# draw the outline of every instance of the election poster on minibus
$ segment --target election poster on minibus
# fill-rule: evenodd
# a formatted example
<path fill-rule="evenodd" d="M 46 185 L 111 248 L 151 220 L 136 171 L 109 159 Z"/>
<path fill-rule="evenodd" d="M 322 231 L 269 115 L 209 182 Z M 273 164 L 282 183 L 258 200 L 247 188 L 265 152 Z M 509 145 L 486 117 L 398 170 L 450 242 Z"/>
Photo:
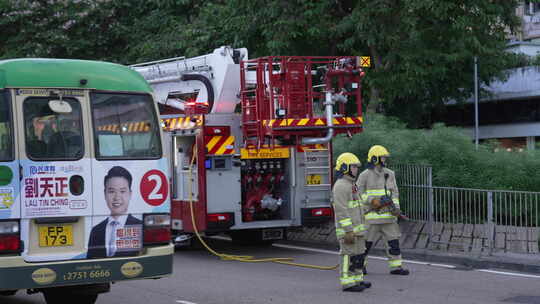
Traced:
<path fill-rule="evenodd" d="M 95 182 L 93 185 L 94 201 L 93 212 L 94 216 L 103 215 L 108 215 L 114 212 L 119 212 L 123 214 L 137 214 L 165 212 L 170 212 L 169 191 L 169 187 L 168 178 L 165 172 L 166 163 L 160 160 L 137 162 L 132 161 L 100 162 L 94 162 L 93 178 Z"/>
<path fill-rule="evenodd" d="M 4 162 L 0 167 L 0 219 L 16 218 L 20 217 L 19 190 L 18 165 L 19 163 L 11 161 L 13 162 Z"/>
<path fill-rule="evenodd" d="M 169 212 L 168 193 L 168 184 L 166 174 L 156 166 L 146 166 L 130 161 L 120 161 L 113 164 L 109 163 L 95 164 L 94 176 L 95 182 L 93 186 L 94 198 L 92 227 L 88 243 L 87 258 L 100 258 L 135 254 L 142 249 L 142 230 L 144 214 L 162 211 Z"/>
<path fill-rule="evenodd" d="M 90 194 L 89 191 L 78 193 L 76 184 L 73 179 L 77 177 L 83 182 L 85 181 L 90 182 L 89 165 L 88 167 L 83 163 L 71 164 L 67 162 L 56 162 L 53 164 L 37 164 L 26 166 L 28 172 L 25 172 L 21 187 L 23 216 L 26 217 L 63 216 L 82 216 L 91 214 Z"/>

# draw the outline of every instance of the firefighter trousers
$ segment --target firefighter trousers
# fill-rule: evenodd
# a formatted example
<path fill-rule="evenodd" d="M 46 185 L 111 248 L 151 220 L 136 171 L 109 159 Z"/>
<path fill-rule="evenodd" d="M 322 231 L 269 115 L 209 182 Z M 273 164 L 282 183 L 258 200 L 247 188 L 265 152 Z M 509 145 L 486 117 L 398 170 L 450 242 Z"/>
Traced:
<path fill-rule="evenodd" d="M 400 228 L 398 223 L 388 223 L 384 224 L 370 224 L 366 243 L 366 255 L 367 255 L 372 246 L 374 242 L 378 240 L 379 235 L 382 234 L 382 239 L 387 242 L 387 247 L 386 254 L 388 258 L 388 265 L 391 271 L 402 267 L 402 260 L 400 248 L 399 240 L 401 236 Z"/>
<path fill-rule="evenodd" d="M 339 242 L 340 248 L 340 281 L 342 289 L 345 289 L 360 284 L 363 280 L 363 274 L 362 270 L 364 263 L 366 247 L 366 242 L 365 237 L 356 236 L 354 244 L 345 244 L 342 238 Z"/>

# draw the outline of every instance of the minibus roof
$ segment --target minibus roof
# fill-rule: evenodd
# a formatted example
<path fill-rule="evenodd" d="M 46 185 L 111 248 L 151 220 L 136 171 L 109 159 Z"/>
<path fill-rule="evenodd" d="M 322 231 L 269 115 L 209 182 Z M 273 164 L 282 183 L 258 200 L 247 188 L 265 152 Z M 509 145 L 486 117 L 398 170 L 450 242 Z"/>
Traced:
<path fill-rule="evenodd" d="M 20 59 L 0 60 L 0 89 L 7 88 L 47 88 L 51 87 L 56 88 L 78 88 L 82 89 L 89 88 L 100 90 L 111 91 L 144 92 L 150 93 L 152 89 L 140 74 L 126 66 L 107 62 L 97 61 L 66 59 L 56 59 L 26 58 Z"/>

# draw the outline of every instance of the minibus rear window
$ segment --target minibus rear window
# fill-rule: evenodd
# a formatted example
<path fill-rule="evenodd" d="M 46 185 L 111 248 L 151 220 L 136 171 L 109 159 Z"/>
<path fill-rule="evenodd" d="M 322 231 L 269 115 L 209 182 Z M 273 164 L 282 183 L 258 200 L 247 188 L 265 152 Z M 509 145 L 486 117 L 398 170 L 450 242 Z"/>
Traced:
<path fill-rule="evenodd" d="M 160 132 L 157 116 L 151 96 L 146 94 L 110 93 L 93 93 L 91 96 L 92 112 L 95 138 L 96 156 L 97 159 L 156 159 L 161 157 L 162 153 L 161 149 Z"/>
<path fill-rule="evenodd" d="M 25 122 L 25 137 L 27 154 L 30 159 L 39 160 L 76 160 L 82 158 L 84 150 L 83 143 L 81 108 L 79 102 L 73 98 L 64 98 L 64 102 L 69 103 L 70 113 L 58 113 L 53 111 L 49 105 L 49 101 L 55 98 L 47 97 L 31 97 L 24 100 L 23 107 Z"/>

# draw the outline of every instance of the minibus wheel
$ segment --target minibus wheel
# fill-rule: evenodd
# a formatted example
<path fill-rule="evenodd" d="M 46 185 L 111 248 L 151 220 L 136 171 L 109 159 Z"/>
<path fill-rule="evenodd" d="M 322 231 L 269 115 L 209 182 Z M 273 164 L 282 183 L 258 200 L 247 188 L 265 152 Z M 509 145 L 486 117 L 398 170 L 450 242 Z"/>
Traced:
<path fill-rule="evenodd" d="M 80 304 L 95 304 L 96 300 L 97 300 L 98 294 L 64 294 L 56 292 L 48 292 L 44 291 L 43 294 L 47 304 L 75 303 Z"/>

